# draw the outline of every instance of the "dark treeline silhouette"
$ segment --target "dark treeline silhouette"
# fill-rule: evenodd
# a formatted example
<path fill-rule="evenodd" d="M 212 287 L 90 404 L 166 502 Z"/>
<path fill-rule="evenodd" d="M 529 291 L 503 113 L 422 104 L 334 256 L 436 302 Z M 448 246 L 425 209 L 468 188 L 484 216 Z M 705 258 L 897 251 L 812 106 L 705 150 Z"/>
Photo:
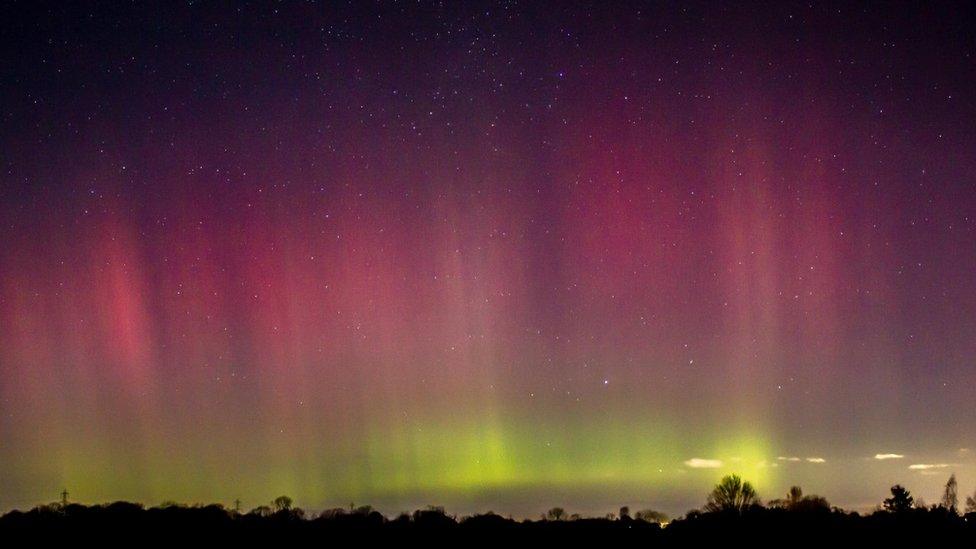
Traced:
<path fill-rule="evenodd" d="M 724 478 L 709 494 L 705 506 L 669 523 L 665 514 L 650 509 L 633 512 L 627 507 L 601 518 L 585 518 L 554 506 L 538 520 L 516 520 L 491 513 L 462 517 L 450 516 L 443 508 L 434 506 L 389 518 L 368 506 L 328 509 L 311 517 L 284 495 L 246 513 L 217 504 L 190 506 L 168 503 L 151 508 L 128 502 L 89 506 L 69 502 L 66 490 L 58 503 L 39 506 L 29 511 L 11 511 L 0 518 L 0 540 L 27 536 L 39 543 L 57 540 L 91 540 L 133 543 L 171 541 L 177 543 L 200 541 L 247 544 L 282 541 L 318 543 L 341 540 L 435 540 L 476 543 L 506 539 L 540 542 L 587 542 L 651 547 L 715 545 L 788 547 L 830 543 L 899 546 L 957 543 L 973 546 L 976 541 L 976 500 L 967 497 L 965 514 L 959 513 L 955 477 L 951 476 L 939 505 L 921 505 L 902 485 L 892 486 L 890 495 L 873 513 L 861 514 L 832 507 L 823 496 L 806 495 L 794 485 L 783 498 L 763 504 L 751 484 L 733 475 Z"/>

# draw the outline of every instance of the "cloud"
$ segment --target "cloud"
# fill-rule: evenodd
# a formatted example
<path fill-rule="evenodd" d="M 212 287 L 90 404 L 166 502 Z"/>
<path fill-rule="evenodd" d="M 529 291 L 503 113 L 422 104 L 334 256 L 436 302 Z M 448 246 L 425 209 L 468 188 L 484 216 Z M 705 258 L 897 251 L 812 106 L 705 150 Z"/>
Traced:
<path fill-rule="evenodd" d="M 812 457 L 802 458 L 795 456 L 778 456 L 777 460 L 785 462 L 798 462 L 805 461 L 811 463 L 826 463 L 825 459 L 821 457 Z"/>
<path fill-rule="evenodd" d="M 887 453 L 883 454 L 879 453 L 874 456 L 874 459 L 879 460 L 900 459 L 904 458 L 904 455 L 891 453 Z"/>
<path fill-rule="evenodd" d="M 718 468 L 722 467 L 723 463 L 721 460 L 713 459 L 692 458 L 684 462 L 685 465 L 691 468 Z"/>
<path fill-rule="evenodd" d="M 911 470 L 919 470 L 942 469 L 947 468 L 952 466 L 951 464 L 941 463 L 936 464 L 913 464 L 908 467 Z"/>

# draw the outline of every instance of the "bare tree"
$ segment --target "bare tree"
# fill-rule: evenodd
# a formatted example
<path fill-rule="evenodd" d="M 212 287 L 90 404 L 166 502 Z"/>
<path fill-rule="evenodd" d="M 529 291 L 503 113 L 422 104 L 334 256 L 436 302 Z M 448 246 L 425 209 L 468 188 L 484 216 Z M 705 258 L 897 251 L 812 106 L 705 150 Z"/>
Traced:
<path fill-rule="evenodd" d="M 947 481 L 941 501 L 941 507 L 945 508 L 953 513 L 957 512 L 958 503 L 957 486 L 957 481 L 954 472 Z"/>
<path fill-rule="evenodd" d="M 789 507 L 796 507 L 804 498 L 802 490 L 799 486 L 793 486 L 789 489 L 786 500 Z"/>
<path fill-rule="evenodd" d="M 705 510 L 711 512 L 733 512 L 740 513 L 747 508 L 759 502 L 758 496 L 755 490 L 749 482 L 745 482 L 737 475 L 732 474 L 723 478 L 709 495 Z"/>
<path fill-rule="evenodd" d="M 665 513 L 651 509 L 639 510 L 635 515 L 635 519 L 647 522 L 662 523 L 668 522 L 669 518 Z"/>
<path fill-rule="evenodd" d="M 798 504 L 804 500 L 802 489 L 798 486 L 792 486 L 787 493 L 786 498 L 778 498 L 770 501 L 769 506 L 787 509 L 794 509 Z"/>
<path fill-rule="evenodd" d="M 546 516 L 547 520 L 558 521 L 566 519 L 566 512 L 563 508 L 559 507 L 553 507 L 548 511 Z"/>
<path fill-rule="evenodd" d="M 288 511 L 291 509 L 293 502 L 291 498 L 285 495 L 283 495 L 273 499 L 272 506 L 275 512 Z"/>

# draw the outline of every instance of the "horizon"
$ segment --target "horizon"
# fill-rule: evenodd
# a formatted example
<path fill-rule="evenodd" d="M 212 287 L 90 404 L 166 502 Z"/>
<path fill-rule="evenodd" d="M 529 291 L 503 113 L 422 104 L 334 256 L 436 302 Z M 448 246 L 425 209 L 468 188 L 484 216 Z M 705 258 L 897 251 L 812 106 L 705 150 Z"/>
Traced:
<path fill-rule="evenodd" d="M 660 502 L 668 500 L 649 494 L 643 499 L 633 499 L 616 505 L 611 502 L 612 492 L 607 495 L 602 507 L 575 507 L 572 497 L 560 502 L 551 490 L 544 498 L 552 500 L 550 504 L 538 509 L 523 506 L 514 510 L 496 509 L 485 503 L 471 503 L 472 499 L 461 499 L 457 507 L 422 501 L 422 497 L 400 499 L 393 503 L 388 502 L 352 501 L 344 503 L 333 500 L 317 504 L 304 505 L 302 498 L 294 498 L 294 505 L 313 515 L 328 509 L 368 506 L 389 518 L 431 506 L 444 508 L 448 515 L 460 517 L 491 512 L 517 520 L 536 519 L 552 507 L 558 506 L 566 509 L 567 513 L 578 513 L 584 518 L 599 518 L 618 511 L 624 505 L 634 512 L 645 509 L 665 512 L 672 519 L 683 517 L 689 512 L 702 509 L 708 491 L 720 477 L 735 473 L 733 469 L 715 475 L 711 483 L 707 482 L 697 504 L 688 504 L 683 510 Z M 966 484 L 966 477 L 961 481 L 955 469 L 948 467 L 923 468 L 928 478 L 935 479 L 935 487 L 926 492 L 917 489 L 917 485 L 900 481 L 893 482 L 885 489 L 879 492 L 879 498 L 872 502 L 848 503 L 836 501 L 829 494 L 792 482 L 787 482 L 778 493 L 758 491 L 758 498 L 763 504 L 784 497 L 791 486 L 800 486 L 809 495 L 824 496 L 831 506 L 848 512 L 869 513 L 879 509 L 891 486 L 904 485 L 921 505 L 933 505 L 938 503 L 945 487 L 945 481 L 951 476 L 955 477 L 961 487 L 960 494 L 962 501 L 970 494 L 976 496 L 976 491 Z M 217 498 L 183 501 L 164 497 L 155 501 L 144 501 L 132 499 L 78 499 L 66 488 L 61 489 L 69 493 L 68 502 L 97 506 L 119 501 L 134 503 L 150 508 L 172 503 L 183 506 L 195 506 L 217 504 L 232 510 L 236 501 L 240 501 L 242 514 L 271 501 L 280 494 L 249 502 L 241 497 L 227 501 Z M 15 510 L 24 511 L 56 500 L 52 499 L 47 502 L 39 501 L 22 505 L 0 500 L 0 514 Z M 869 459 L 876 461 L 903 460 L 904 456 L 894 457 L 890 454 L 877 454 Z M 473 499 L 489 499 L 493 491 L 487 490 Z M 905 471 L 919 470 L 918 463 L 904 467 Z M 800 463 L 784 456 L 779 462 Z M 520 491 L 520 497 L 524 500 L 527 496 L 524 486 Z M 598 486 L 605 489 L 615 483 L 606 483 Z M 535 493 L 536 489 L 527 489 L 529 495 Z"/>
<path fill-rule="evenodd" d="M 485 514 L 496 514 L 516 521 L 545 519 L 548 510 L 557 507 L 565 510 L 567 517 L 577 516 L 584 519 L 613 517 L 619 519 L 619 512 L 626 507 L 631 515 L 643 510 L 663 511 L 668 518 L 662 523 L 685 518 L 688 514 L 705 510 L 706 498 L 702 498 L 701 504 L 688 508 L 681 512 L 645 505 L 622 504 L 612 509 L 594 509 L 584 511 L 558 504 L 526 514 L 519 515 L 485 508 L 475 508 L 465 511 L 458 511 L 438 504 L 401 505 L 399 512 L 381 508 L 366 502 L 350 502 L 344 505 L 305 506 L 289 497 L 289 506 L 303 510 L 306 518 L 314 518 L 327 511 L 339 509 L 351 513 L 364 508 L 379 512 L 388 519 L 426 509 L 440 509 L 448 516 L 458 519 Z M 0 509 L 0 516 L 11 511 L 25 511 L 49 505 L 77 504 L 92 507 L 104 506 L 116 503 L 133 503 L 146 509 L 155 508 L 177 507 L 196 508 L 217 505 L 229 511 L 244 514 L 253 513 L 262 506 L 273 506 L 275 497 L 249 505 L 241 499 L 234 499 L 230 503 L 218 500 L 189 502 L 166 500 L 154 503 L 126 500 L 118 500 L 94 502 L 76 500 L 67 489 L 63 489 L 57 501 L 39 502 L 29 506 Z M 852 507 L 836 504 L 825 498 L 831 509 L 838 509 L 844 512 L 864 515 L 883 510 L 883 500 Z M 922 509 L 939 507 L 945 488 L 944 483 L 941 490 L 930 499 L 926 499 L 906 486 L 910 494 L 914 496 L 916 508 Z M 762 493 L 757 493 L 757 502 L 760 506 L 773 507 L 787 495 L 787 489 L 777 497 L 763 497 Z M 964 509 L 967 496 L 965 492 L 960 497 L 959 512 Z M 820 493 L 804 491 L 803 496 L 823 497 Z M 889 492 L 896 486 L 905 486 L 899 482 L 889 488 Z M 955 473 L 949 473 L 955 479 Z M 794 483 L 791 488 L 798 487 Z"/>
<path fill-rule="evenodd" d="M 42 2 L 10 2 L 0 10 L 0 285 L 0 512 L 67 489 L 83 501 L 265 501 L 284 493 L 312 509 L 364 502 L 391 513 L 427 506 L 528 516 L 557 505 L 582 513 L 650 508 L 677 515 L 699 506 L 719 478 L 735 471 L 769 500 L 796 484 L 844 509 L 878 504 L 896 482 L 934 503 L 951 473 L 966 496 L 976 491 L 976 125 L 976 4 L 879 5 L 655 3 L 352 2 L 68 6 Z"/>

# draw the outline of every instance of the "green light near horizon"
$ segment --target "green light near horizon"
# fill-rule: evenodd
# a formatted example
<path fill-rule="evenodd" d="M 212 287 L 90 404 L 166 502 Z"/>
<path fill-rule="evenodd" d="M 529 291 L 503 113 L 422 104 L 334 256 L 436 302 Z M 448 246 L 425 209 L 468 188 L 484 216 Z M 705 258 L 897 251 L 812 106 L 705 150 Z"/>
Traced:
<path fill-rule="evenodd" d="M 145 464 L 115 473 L 92 477 L 88 472 L 102 469 L 126 453 L 125 448 L 111 448 L 92 444 L 67 460 L 59 480 L 77 497 L 91 502 L 111 499 L 120 494 L 152 504 L 167 500 L 196 502 L 231 501 L 244 492 L 266 494 L 263 500 L 285 492 L 311 508 L 355 502 L 367 503 L 411 500 L 430 493 L 463 500 L 485 492 L 553 491 L 623 485 L 644 486 L 650 498 L 657 490 L 687 484 L 689 476 L 711 482 L 727 472 L 737 472 L 763 488 L 775 471 L 760 464 L 772 460 L 760 438 L 745 433 L 725 443 L 704 444 L 683 439 L 676 429 L 648 420 L 609 426 L 599 422 L 579 423 L 568 433 L 555 422 L 549 424 L 518 418 L 496 418 L 443 418 L 393 425 L 374 432 L 356 449 L 329 448 L 326 442 L 301 456 L 302 452 L 281 452 L 282 448 L 300 449 L 300 444 L 277 446 L 256 460 L 246 459 L 224 463 L 214 459 L 227 449 L 214 446 L 214 455 L 201 454 L 196 465 L 175 451 L 169 460 L 158 460 L 159 448 L 147 451 Z M 683 464 L 698 454 L 723 461 L 718 469 L 695 470 Z M 705 441 L 728 433 L 696 433 Z"/>

